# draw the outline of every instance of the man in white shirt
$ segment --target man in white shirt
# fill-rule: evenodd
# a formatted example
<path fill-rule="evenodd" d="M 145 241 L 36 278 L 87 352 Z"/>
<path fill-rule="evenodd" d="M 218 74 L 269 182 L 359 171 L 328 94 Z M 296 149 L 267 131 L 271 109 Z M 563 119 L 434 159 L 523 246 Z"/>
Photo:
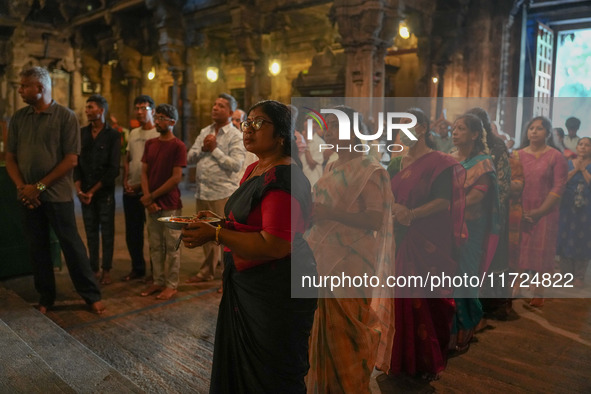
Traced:
<path fill-rule="evenodd" d="M 224 216 L 224 207 L 228 198 L 239 186 L 239 174 L 245 158 L 245 151 L 241 132 L 232 125 L 231 118 L 237 106 L 236 100 L 230 94 L 222 93 L 216 99 L 212 109 L 212 124 L 202 129 L 194 144 L 189 151 L 187 159 L 189 164 L 196 164 L 197 185 L 196 190 L 196 211 L 210 210 L 220 216 Z M 187 280 L 187 283 L 195 283 L 212 280 L 214 276 L 215 267 L 220 257 L 220 247 L 211 241 L 203 246 L 205 259 L 198 273 Z"/>
<path fill-rule="evenodd" d="M 126 240 L 132 267 L 130 273 L 122 279 L 127 281 L 143 277 L 146 271 L 146 265 L 144 257 L 144 225 L 146 221 L 145 209 L 140 200 L 142 196 L 141 184 L 142 160 L 145 144 L 148 139 L 156 138 L 160 135 L 155 128 L 154 119 L 155 104 L 152 98 L 146 95 L 140 95 L 134 99 L 134 113 L 141 126 L 130 131 L 127 147 L 127 153 L 124 161 L 123 182 L 124 191 L 123 198 L 126 232 Z"/>
<path fill-rule="evenodd" d="M 240 124 L 245 121 L 247 116 L 246 112 L 241 109 L 236 109 L 232 115 L 232 123 L 238 130 L 242 132 Z M 254 162 L 258 161 L 258 157 L 254 154 L 250 152 L 246 151 L 245 159 L 243 163 L 242 167 L 238 174 L 238 179 L 241 180 L 248 166 Z"/>
<path fill-rule="evenodd" d="M 581 138 L 576 135 L 580 127 L 581 122 L 578 118 L 574 117 L 570 117 L 566 120 L 565 124 L 568 134 L 564 138 L 563 142 L 564 146 L 572 152 L 576 152 L 576 148 L 578 143 Z"/>
<path fill-rule="evenodd" d="M 312 123 L 313 130 L 312 139 L 307 141 L 300 132 L 296 131 L 295 134 L 299 157 L 302 163 L 302 170 L 313 188 L 314 185 L 323 174 L 323 169 L 324 155 L 320 148 L 321 144 L 325 144 L 319 133 L 323 132 L 316 122 Z M 307 124 L 308 118 L 303 125 Z"/>
<path fill-rule="evenodd" d="M 254 154 L 245 150 L 245 159 L 243 163 L 242 167 L 238 174 L 239 182 L 243 177 L 245 172 L 249 165 L 257 161 L 258 161 L 258 157 Z M 236 109 L 232 115 L 232 123 L 241 133 L 242 131 L 240 124 L 245 121 L 247 116 L 246 112 L 241 109 Z"/>

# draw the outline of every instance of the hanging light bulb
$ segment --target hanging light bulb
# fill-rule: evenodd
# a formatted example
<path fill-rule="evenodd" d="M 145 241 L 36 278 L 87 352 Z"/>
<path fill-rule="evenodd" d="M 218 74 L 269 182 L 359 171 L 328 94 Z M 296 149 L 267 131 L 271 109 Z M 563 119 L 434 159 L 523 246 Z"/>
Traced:
<path fill-rule="evenodd" d="M 432 80 L 433 84 L 437 84 L 438 82 L 438 78 L 436 77 L 432 77 Z"/>
<path fill-rule="evenodd" d="M 274 76 L 278 75 L 281 71 L 281 65 L 279 61 L 275 59 L 271 61 L 269 67 L 269 72 Z"/>
<path fill-rule="evenodd" d="M 219 76 L 219 69 L 216 67 L 208 67 L 206 71 L 206 78 L 212 83 L 217 81 Z"/>
<path fill-rule="evenodd" d="M 399 35 L 404 39 L 408 39 L 410 36 L 410 32 L 408 28 L 404 22 L 401 22 L 399 26 Z"/>
<path fill-rule="evenodd" d="M 147 76 L 148 80 L 152 81 L 155 77 L 155 70 L 153 66 L 149 72 L 148 72 Z"/>

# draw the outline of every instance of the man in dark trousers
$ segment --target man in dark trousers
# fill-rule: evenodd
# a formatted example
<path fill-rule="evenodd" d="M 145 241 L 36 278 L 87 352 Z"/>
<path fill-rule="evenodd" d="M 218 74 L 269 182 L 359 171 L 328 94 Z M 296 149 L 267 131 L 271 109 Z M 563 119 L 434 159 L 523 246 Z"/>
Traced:
<path fill-rule="evenodd" d="M 108 109 L 108 104 L 105 98 L 95 93 L 87 99 L 85 110 L 89 125 L 81 129 L 81 152 L 74 173 L 74 179 L 78 197 L 81 203 L 91 267 L 100 282 L 105 285 L 111 283 L 110 271 L 112 264 L 114 250 L 115 220 L 115 178 L 119 175 L 120 163 L 120 151 L 121 141 L 119 132 L 105 122 L 105 116 Z M 99 271 L 99 232 L 102 243 L 102 275 Z"/>
<path fill-rule="evenodd" d="M 72 195 L 72 174 L 80 152 L 80 129 L 74 113 L 69 109 L 58 104 L 52 99 L 51 80 L 48 71 L 40 67 L 33 67 L 20 72 L 21 79 L 19 93 L 28 106 L 17 111 L 10 121 L 6 159 L 6 170 L 16 186 L 19 200 L 23 206 L 25 232 L 31 255 L 35 287 L 40 294 L 38 309 L 43 313 L 53 306 L 56 296 L 55 278 L 51 257 L 49 235 L 51 226 L 58 237 L 66 262 L 71 279 L 77 291 L 94 313 L 100 314 L 105 310 L 98 285 L 91 269 L 85 247 L 77 230 Z"/>
<path fill-rule="evenodd" d="M 144 257 L 144 227 L 146 220 L 145 209 L 140 200 L 142 196 L 141 181 L 142 158 L 146 141 L 159 136 L 154 123 L 155 104 L 152 98 L 146 95 L 140 95 L 134 99 L 134 109 L 136 118 L 140 126 L 131 130 L 128 138 L 127 153 L 124 161 L 123 176 L 123 202 L 126 230 L 126 241 L 131 260 L 131 271 L 123 278 L 124 282 L 144 277 L 146 270 L 146 263 Z"/>

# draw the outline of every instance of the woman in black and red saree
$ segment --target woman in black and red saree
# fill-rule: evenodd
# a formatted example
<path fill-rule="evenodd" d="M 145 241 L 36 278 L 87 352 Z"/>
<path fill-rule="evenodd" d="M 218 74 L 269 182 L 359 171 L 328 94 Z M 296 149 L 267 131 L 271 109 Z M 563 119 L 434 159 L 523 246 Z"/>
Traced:
<path fill-rule="evenodd" d="M 239 187 L 226 203 L 224 224 L 216 227 L 208 223 L 192 223 L 182 232 L 185 247 L 192 248 L 215 240 L 225 246 L 224 259 L 223 294 L 219 309 L 215 341 L 210 393 L 305 393 L 304 379 L 308 371 L 308 342 L 317 302 L 315 293 L 306 294 L 307 298 L 292 298 L 291 284 L 303 275 L 316 275 L 316 266 L 311 250 L 302 236 L 308 225 L 311 206 L 310 184 L 297 164 L 297 154 L 292 156 L 293 136 L 291 129 L 291 111 L 284 105 L 275 101 L 264 101 L 256 104 L 249 110 L 247 120 L 241 123 L 245 148 L 258 156 L 259 160 L 248 167 Z M 198 216 L 211 216 L 210 212 L 199 212 Z"/>

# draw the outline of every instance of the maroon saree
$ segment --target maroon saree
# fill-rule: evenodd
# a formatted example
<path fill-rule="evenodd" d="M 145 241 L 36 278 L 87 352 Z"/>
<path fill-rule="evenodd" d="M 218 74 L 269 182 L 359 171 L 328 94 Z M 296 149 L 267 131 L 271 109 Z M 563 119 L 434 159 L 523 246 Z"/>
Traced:
<path fill-rule="evenodd" d="M 397 275 L 439 275 L 443 273 L 452 276 L 458 267 L 453 253 L 466 237 L 463 228 L 463 215 L 465 203 L 464 184 L 466 174 L 463 166 L 450 156 L 441 152 L 435 151 L 426 154 L 404 169 L 393 169 L 391 184 L 396 203 L 415 209 L 433 200 L 432 189 L 437 178 L 444 175 L 451 183 L 450 208 L 427 217 L 414 220 L 408 228 L 397 223 L 394 229 L 397 247 L 395 261 Z M 436 298 L 425 298 L 425 293 L 420 293 L 415 289 L 408 289 L 400 295 L 413 298 L 401 298 L 397 295 L 395 306 L 395 323 L 396 329 L 393 347 L 390 374 L 407 373 L 411 375 L 422 374 L 436 375 L 444 369 L 447 361 L 447 350 L 455 308 L 451 287 L 447 289 L 440 288 L 438 293 L 429 295 Z"/>

